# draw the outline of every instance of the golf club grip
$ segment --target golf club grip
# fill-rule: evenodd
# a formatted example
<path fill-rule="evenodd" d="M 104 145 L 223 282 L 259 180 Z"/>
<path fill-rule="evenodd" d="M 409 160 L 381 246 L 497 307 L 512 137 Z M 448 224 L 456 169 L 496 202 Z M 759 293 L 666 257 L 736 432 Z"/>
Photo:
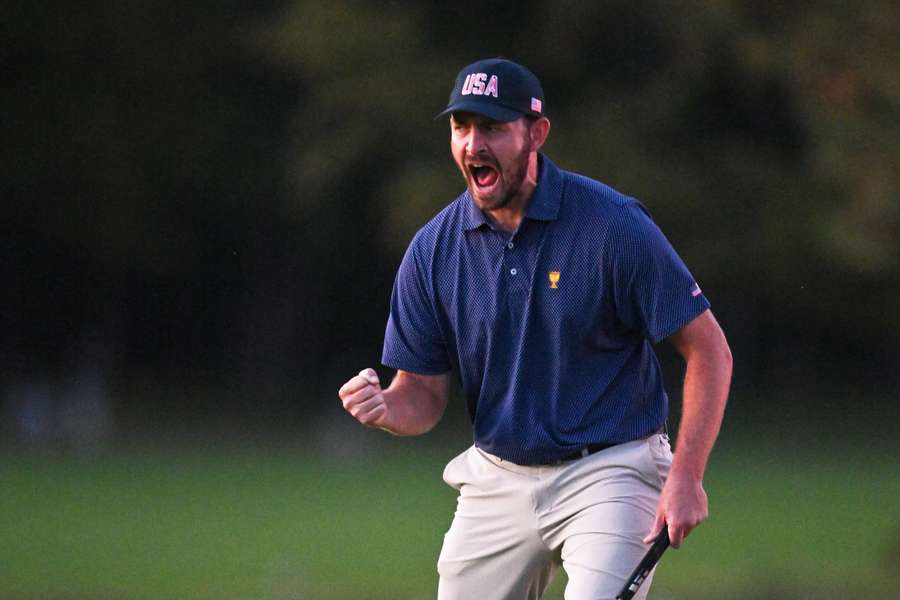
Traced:
<path fill-rule="evenodd" d="M 668 532 L 668 528 L 665 524 L 661 532 L 629 578 L 625 585 L 616 597 L 616 600 L 630 600 L 638 590 L 640 586 L 652 570 L 670 543 Z"/>

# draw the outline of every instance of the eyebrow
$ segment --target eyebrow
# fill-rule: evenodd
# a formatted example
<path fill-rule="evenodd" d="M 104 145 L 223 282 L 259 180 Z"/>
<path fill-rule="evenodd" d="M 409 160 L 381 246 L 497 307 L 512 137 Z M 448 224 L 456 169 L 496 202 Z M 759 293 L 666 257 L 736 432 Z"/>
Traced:
<path fill-rule="evenodd" d="M 461 118 L 461 119 L 451 115 L 452 121 L 458 124 L 472 124 L 480 126 L 489 126 L 504 125 L 505 123 L 493 120 L 483 116 L 477 115 L 473 115 Z"/>

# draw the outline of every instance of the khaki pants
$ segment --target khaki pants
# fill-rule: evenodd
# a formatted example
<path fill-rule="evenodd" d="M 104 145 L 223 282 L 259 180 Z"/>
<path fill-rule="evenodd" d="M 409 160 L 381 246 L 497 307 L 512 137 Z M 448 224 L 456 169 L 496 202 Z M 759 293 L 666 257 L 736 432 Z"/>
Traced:
<path fill-rule="evenodd" d="M 438 563 L 440 577 L 438 600 L 511 600 L 538 599 L 561 565 L 568 576 L 565 600 L 613 600 L 648 548 L 642 541 L 652 528 L 659 495 L 672 459 L 668 436 L 656 433 L 647 438 L 611 447 L 581 459 L 557 465 L 523 466 L 504 461 L 473 446 L 449 462 L 444 472 L 444 480 L 459 491 L 457 510 L 445 538 Z M 635 599 L 645 599 L 653 574 L 642 585 Z"/>

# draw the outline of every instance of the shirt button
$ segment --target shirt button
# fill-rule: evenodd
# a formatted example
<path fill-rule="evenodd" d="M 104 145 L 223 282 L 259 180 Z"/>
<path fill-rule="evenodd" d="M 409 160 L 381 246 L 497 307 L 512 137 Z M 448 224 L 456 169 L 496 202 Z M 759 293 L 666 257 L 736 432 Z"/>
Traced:
<path fill-rule="evenodd" d="M 511 270 L 510 268 L 510 274 L 514 276 L 517 275 L 517 270 L 516 268 L 512 268 Z"/>
<path fill-rule="evenodd" d="M 509 243 L 508 241 L 507 248 L 509 249 L 513 249 L 514 247 L 514 243 L 510 241 Z"/>

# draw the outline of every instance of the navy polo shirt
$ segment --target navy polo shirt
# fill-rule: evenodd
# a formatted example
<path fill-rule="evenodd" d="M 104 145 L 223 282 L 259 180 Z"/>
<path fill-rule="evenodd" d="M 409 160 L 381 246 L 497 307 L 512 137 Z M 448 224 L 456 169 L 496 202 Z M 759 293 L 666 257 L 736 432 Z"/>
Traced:
<path fill-rule="evenodd" d="M 668 401 L 652 344 L 664 339 L 706 310 L 710 305 L 678 255 L 640 203 L 599 182 L 558 168 L 541 154 L 538 183 L 518 231 L 512 235 L 494 227 L 465 192 L 416 233 L 404 257 L 394 284 L 382 358 L 383 365 L 415 373 L 432 375 L 457 370 L 466 397 L 477 447 L 520 465 L 551 463 L 592 443 L 623 443 L 657 432 L 667 417 Z"/>

